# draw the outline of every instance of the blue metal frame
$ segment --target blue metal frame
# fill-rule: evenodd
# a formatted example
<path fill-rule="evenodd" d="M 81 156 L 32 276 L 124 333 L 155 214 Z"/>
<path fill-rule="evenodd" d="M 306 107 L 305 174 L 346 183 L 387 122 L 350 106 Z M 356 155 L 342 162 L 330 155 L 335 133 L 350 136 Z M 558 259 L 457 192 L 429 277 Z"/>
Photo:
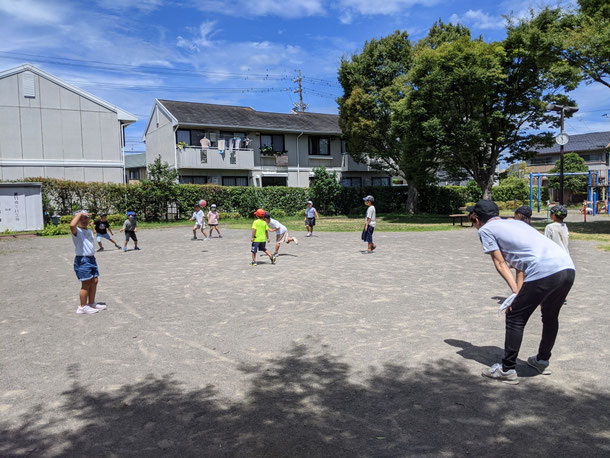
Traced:
<path fill-rule="evenodd" d="M 530 173 L 530 208 L 533 208 L 533 178 L 536 177 L 537 179 L 538 192 L 537 201 L 537 211 L 540 212 L 541 200 L 541 178 L 547 176 L 560 176 L 560 173 Z M 591 170 L 588 172 L 574 172 L 564 173 L 564 176 L 589 175 L 589 183 L 588 187 L 589 195 L 589 201 L 591 201 L 592 193 L 592 172 Z M 596 181 L 600 172 L 596 171 Z M 609 184 L 610 182 L 610 169 L 608 173 L 609 175 Z M 607 183 L 604 187 L 608 187 Z"/>

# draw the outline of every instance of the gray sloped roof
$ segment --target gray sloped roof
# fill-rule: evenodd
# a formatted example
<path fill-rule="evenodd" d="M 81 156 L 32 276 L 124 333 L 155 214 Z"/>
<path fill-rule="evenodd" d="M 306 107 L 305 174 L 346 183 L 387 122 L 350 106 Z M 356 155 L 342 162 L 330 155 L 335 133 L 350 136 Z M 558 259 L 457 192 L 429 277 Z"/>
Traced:
<path fill-rule="evenodd" d="M 130 168 L 142 168 L 146 167 L 146 153 L 136 153 L 132 154 L 125 154 L 125 168 L 129 169 Z"/>
<path fill-rule="evenodd" d="M 338 122 L 338 115 L 315 113 L 281 113 L 261 112 L 248 107 L 165 100 L 158 100 L 176 119 L 180 125 L 193 125 L 266 131 L 301 132 L 340 135 L 341 131 Z"/>
<path fill-rule="evenodd" d="M 577 152 L 598 151 L 607 148 L 610 143 L 610 131 L 598 132 L 583 134 L 569 135 L 569 142 L 564 147 L 564 153 Z M 559 145 L 555 143 L 552 147 L 548 147 L 537 150 L 537 154 L 558 154 L 560 151 Z"/>

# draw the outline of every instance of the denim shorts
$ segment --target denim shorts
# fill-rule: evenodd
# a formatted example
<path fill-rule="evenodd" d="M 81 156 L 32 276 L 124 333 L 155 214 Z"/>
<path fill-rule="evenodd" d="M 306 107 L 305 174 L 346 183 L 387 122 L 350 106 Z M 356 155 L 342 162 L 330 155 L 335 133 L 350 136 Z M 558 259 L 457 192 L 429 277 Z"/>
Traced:
<path fill-rule="evenodd" d="M 253 253 L 257 253 L 257 251 L 260 251 L 265 252 L 266 250 L 266 242 L 252 242 L 252 246 L 251 251 Z"/>
<path fill-rule="evenodd" d="M 315 216 L 311 218 L 306 218 L 306 220 L 305 225 L 308 226 L 312 227 L 315 226 L 316 222 Z"/>
<path fill-rule="evenodd" d="M 75 256 L 74 263 L 74 270 L 79 281 L 87 281 L 93 278 L 99 277 L 99 273 L 97 264 L 94 256 Z"/>
<path fill-rule="evenodd" d="M 102 238 L 109 240 L 112 240 L 111 236 L 107 233 L 101 234 L 102 233 L 97 233 L 97 242 L 100 243 Z"/>

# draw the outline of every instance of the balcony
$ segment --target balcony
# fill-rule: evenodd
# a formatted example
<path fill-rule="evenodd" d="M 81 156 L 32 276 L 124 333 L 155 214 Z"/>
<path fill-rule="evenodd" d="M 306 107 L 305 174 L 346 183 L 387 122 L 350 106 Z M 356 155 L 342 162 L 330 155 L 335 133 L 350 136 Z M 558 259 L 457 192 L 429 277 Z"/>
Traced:
<path fill-rule="evenodd" d="M 354 160 L 349 154 L 342 154 L 342 158 L 341 169 L 342 172 L 368 172 L 373 170 L 368 163 L 359 163 Z"/>
<path fill-rule="evenodd" d="M 185 147 L 177 150 L 177 168 L 200 169 L 220 169 L 243 170 L 250 170 L 254 169 L 254 149 L 242 149 L 226 150 L 221 154 L 217 148 Z"/>

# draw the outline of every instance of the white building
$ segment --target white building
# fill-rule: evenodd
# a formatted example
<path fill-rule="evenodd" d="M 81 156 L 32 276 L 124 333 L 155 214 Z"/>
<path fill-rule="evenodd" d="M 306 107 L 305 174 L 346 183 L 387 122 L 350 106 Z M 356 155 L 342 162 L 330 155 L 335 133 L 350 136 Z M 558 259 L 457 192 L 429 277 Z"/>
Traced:
<path fill-rule="evenodd" d="M 44 177 L 93 182 L 124 182 L 123 152 L 125 127 L 137 121 L 135 116 L 111 104 L 29 64 L 26 64 L 0 73 L 0 180 L 21 180 L 25 178 Z"/>

